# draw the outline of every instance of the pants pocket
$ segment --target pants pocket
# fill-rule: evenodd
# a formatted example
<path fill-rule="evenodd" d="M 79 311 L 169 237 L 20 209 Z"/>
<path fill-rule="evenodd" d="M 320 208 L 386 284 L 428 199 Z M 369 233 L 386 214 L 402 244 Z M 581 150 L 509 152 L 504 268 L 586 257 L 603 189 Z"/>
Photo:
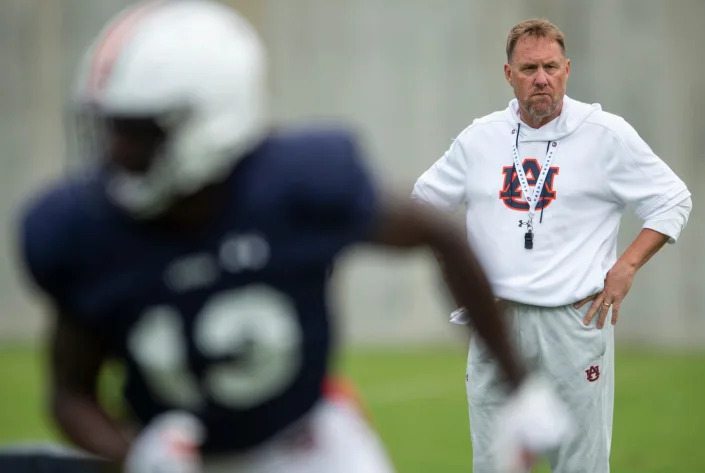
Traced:
<path fill-rule="evenodd" d="M 601 329 L 597 328 L 597 321 L 599 314 L 594 317 L 590 324 L 587 327 L 583 322 L 590 308 L 589 303 L 576 310 L 572 305 L 566 306 L 567 310 L 571 315 L 572 322 L 566 327 L 570 334 L 574 336 L 576 343 L 584 347 L 590 357 L 596 358 L 604 356 L 607 348 L 607 338 L 606 334 L 609 329 L 607 325 Z M 611 316 L 611 312 L 607 314 L 608 321 Z"/>

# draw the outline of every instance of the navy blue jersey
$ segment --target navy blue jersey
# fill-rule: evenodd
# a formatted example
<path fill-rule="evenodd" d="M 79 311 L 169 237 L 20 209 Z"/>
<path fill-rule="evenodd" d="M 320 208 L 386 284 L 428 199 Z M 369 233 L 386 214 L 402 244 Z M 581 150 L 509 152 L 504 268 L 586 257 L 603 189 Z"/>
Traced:
<path fill-rule="evenodd" d="M 168 409 L 183 408 L 200 415 L 209 430 L 205 450 L 214 451 L 245 449 L 263 441 L 303 415 L 318 400 L 331 346 L 325 275 L 338 251 L 368 235 L 376 210 L 374 188 L 357 156 L 351 137 L 340 131 L 276 133 L 240 162 L 225 183 L 227 199 L 217 217 L 197 233 L 174 233 L 127 218 L 106 200 L 100 177 L 63 181 L 35 201 L 24 217 L 22 238 L 26 263 L 37 284 L 51 297 L 62 312 L 103 335 L 116 356 L 125 361 L 127 369 L 125 397 L 137 418 L 144 423 Z"/>

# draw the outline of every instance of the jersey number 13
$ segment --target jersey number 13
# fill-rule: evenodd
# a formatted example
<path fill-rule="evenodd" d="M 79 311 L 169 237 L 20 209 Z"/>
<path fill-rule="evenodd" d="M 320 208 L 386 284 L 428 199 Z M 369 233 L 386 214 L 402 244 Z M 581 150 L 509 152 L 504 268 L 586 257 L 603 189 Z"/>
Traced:
<path fill-rule="evenodd" d="M 153 394 L 172 406 L 196 410 L 209 399 L 227 407 L 245 409 L 262 403 L 282 392 L 295 378 L 301 363 L 301 333 L 293 303 L 286 295 L 268 286 L 258 284 L 213 295 L 204 305 L 193 321 L 193 337 L 195 346 L 203 356 L 215 360 L 208 365 L 199 382 L 188 366 L 187 341 L 182 319 L 176 308 L 166 305 L 153 306 L 144 312 L 130 333 L 127 346 Z"/>

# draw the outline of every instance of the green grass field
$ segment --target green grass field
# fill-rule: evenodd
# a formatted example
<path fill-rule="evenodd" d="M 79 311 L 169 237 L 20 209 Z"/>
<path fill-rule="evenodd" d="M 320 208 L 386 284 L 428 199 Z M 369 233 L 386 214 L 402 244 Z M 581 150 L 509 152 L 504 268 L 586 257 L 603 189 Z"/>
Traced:
<path fill-rule="evenodd" d="M 464 350 L 457 348 L 427 348 L 415 350 L 350 350 L 341 357 L 339 368 L 355 382 L 399 471 L 403 473 L 471 472 L 471 453 L 468 436 L 467 407 L 464 395 Z M 623 350 L 617 354 L 617 384 L 612 462 L 612 473 L 704 473 L 705 467 L 705 354 L 670 354 L 647 351 Z M 33 349 L 0 347 L 0 444 L 57 438 L 42 409 L 43 386 L 40 353 Z"/>

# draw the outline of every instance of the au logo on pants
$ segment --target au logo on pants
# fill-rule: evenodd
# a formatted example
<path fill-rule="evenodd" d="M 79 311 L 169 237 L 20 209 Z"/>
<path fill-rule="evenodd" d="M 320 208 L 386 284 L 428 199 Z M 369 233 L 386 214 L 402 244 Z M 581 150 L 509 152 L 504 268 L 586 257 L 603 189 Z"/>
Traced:
<path fill-rule="evenodd" d="M 592 366 L 591 366 L 586 370 L 585 371 L 588 383 L 589 382 L 594 382 L 598 380 L 600 375 L 599 366 L 600 365 L 594 365 Z"/>

